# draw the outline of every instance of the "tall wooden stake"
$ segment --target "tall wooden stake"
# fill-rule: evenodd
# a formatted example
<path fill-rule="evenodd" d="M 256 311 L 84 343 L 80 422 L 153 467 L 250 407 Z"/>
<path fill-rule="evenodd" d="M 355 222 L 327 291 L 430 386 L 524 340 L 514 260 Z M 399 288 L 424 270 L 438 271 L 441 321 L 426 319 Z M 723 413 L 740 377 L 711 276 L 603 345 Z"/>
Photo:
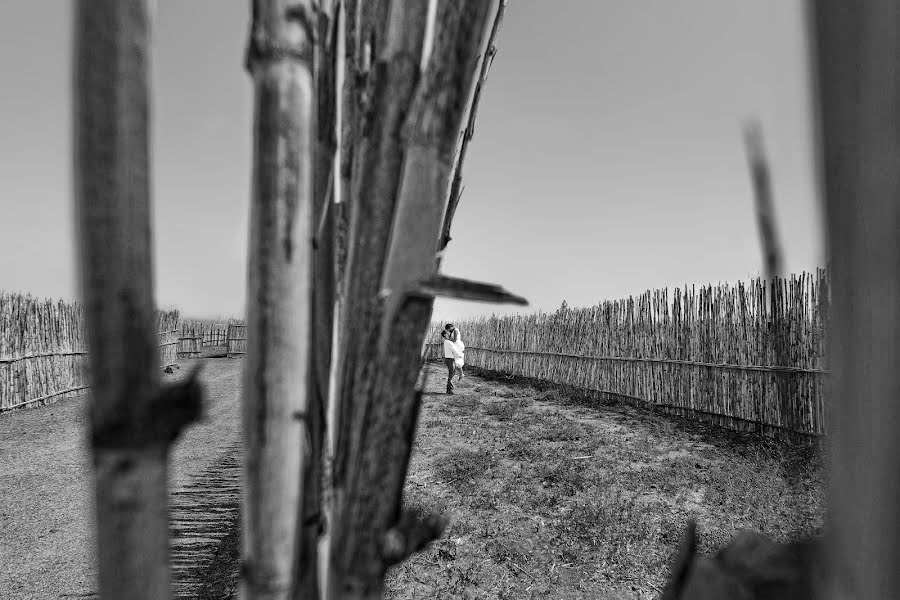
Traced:
<path fill-rule="evenodd" d="M 493 2 L 438 0 L 433 49 L 424 75 L 420 79 L 416 60 L 425 29 L 426 3 L 390 2 L 386 37 L 373 72 L 373 114 L 380 119 L 370 125 L 371 137 L 362 149 L 362 171 L 353 175 L 373 184 L 354 187 L 352 226 L 348 307 L 354 320 L 344 324 L 357 340 L 348 362 L 342 401 L 348 409 L 340 417 L 338 477 L 343 488 L 334 523 L 329 598 L 374 600 L 382 596 L 386 568 L 404 559 L 440 534 L 445 523 L 441 517 L 402 510 L 402 491 L 416 427 L 420 397 L 415 385 L 420 369 L 421 344 L 431 313 L 434 291 L 447 282 L 435 277 L 435 259 L 455 146 L 470 93 L 478 51 L 483 45 Z M 435 282 L 425 290 L 424 281 Z"/>
<path fill-rule="evenodd" d="M 832 368 L 831 423 L 833 458 L 830 492 L 832 546 L 838 583 L 830 598 L 882 599 L 900 597 L 900 402 L 900 200 L 900 4 L 892 0 L 860 0 L 856 2 L 810 2 L 815 45 L 817 85 L 821 115 L 822 164 L 828 237 L 833 275 L 833 314 L 830 340 Z"/>
<path fill-rule="evenodd" d="M 770 282 L 782 276 L 782 254 L 778 236 L 774 211 L 770 173 L 764 152 L 761 125 L 754 120 L 745 126 L 744 135 L 753 186 L 757 220 L 764 261 L 766 279 Z"/>
<path fill-rule="evenodd" d="M 314 124 L 313 45 L 316 32 L 312 1 L 254 0 L 247 65 L 255 86 L 254 160 L 248 274 L 248 346 L 244 376 L 244 432 L 246 441 L 243 528 L 243 559 L 240 594 L 244 599 L 290 599 L 297 577 L 299 517 L 302 513 L 303 483 L 311 447 L 309 390 L 313 261 Z"/>
<path fill-rule="evenodd" d="M 149 157 L 149 80 L 150 24 L 146 0 L 81 0 L 75 5 L 74 142 L 75 164 L 75 201 L 80 245 L 81 289 L 87 321 L 92 398 L 90 408 L 98 540 L 100 597 L 106 599 L 162 600 L 170 597 L 167 459 L 169 446 L 184 426 L 197 416 L 200 406 L 200 393 L 192 378 L 184 385 L 165 390 L 160 389 L 156 323 L 153 295 Z"/>

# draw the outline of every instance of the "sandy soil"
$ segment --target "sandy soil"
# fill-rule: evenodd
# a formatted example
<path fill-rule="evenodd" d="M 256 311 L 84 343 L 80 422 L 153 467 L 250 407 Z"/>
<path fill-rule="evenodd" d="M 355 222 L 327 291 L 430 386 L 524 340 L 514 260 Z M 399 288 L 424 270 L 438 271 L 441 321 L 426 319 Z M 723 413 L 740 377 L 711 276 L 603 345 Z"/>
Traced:
<path fill-rule="evenodd" d="M 47 406 L 0 415 L 0 598 L 7 600 L 45 600 L 63 598 L 91 598 L 96 591 L 93 531 L 93 510 L 89 455 L 85 442 L 87 397 L 82 396 Z M 172 455 L 170 488 L 176 492 L 206 470 L 239 442 L 240 360 L 206 359 L 201 377 L 207 391 L 207 418 L 187 431 L 177 444 Z M 182 361 L 178 370 L 163 379 L 173 381 L 185 376 L 194 361 Z"/>

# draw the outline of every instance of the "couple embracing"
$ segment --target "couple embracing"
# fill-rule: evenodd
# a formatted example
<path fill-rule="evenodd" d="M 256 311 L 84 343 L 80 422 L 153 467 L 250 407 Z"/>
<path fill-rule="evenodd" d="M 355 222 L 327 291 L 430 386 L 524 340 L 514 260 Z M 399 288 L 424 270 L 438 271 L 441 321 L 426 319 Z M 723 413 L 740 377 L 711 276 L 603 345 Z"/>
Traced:
<path fill-rule="evenodd" d="M 448 323 L 440 334 L 443 340 L 444 354 L 444 362 L 448 369 L 448 377 L 446 390 L 447 394 L 454 394 L 453 377 L 458 371 L 460 381 L 464 376 L 463 371 L 465 347 L 461 339 L 459 331 L 453 325 Z"/>

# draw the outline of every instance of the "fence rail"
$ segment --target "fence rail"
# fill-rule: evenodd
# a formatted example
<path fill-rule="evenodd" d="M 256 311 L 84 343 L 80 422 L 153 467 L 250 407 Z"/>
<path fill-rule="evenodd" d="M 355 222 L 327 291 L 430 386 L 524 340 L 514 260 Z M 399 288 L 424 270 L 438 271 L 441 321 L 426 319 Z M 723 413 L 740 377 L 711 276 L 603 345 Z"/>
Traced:
<path fill-rule="evenodd" d="M 87 388 L 87 348 L 82 307 L 77 303 L 36 299 L 28 295 L 0 293 L 0 412 L 32 405 L 46 404 L 64 397 L 74 396 Z M 160 365 L 164 367 L 174 364 L 177 360 L 176 347 L 179 343 L 178 311 L 157 312 Z"/>
<path fill-rule="evenodd" d="M 745 283 L 646 292 L 639 296 L 582 309 L 561 308 L 557 313 L 476 319 L 456 323 L 467 345 L 466 363 L 489 370 L 544 380 L 638 401 L 675 414 L 688 415 L 737 430 L 787 431 L 809 436 L 825 436 L 827 412 L 826 382 L 829 371 L 824 347 L 829 307 L 829 286 L 824 270 L 769 282 L 759 279 Z M 430 358 L 442 357 L 438 341 L 429 344 L 425 355 Z M 433 325 L 428 338 L 437 341 L 440 324 Z"/>

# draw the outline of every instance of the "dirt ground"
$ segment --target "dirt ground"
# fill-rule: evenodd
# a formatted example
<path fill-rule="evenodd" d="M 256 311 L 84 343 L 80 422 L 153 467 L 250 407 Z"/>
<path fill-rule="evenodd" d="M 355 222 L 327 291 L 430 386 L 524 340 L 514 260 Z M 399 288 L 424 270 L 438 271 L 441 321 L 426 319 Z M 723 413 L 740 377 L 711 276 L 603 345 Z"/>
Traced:
<path fill-rule="evenodd" d="M 396 600 L 455 598 L 553 598 L 557 599 L 654 598 L 660 593 L 675 548 L 688 518 L 697 518 L 701 552 L 710 552 L 728 541 L 736 530 L 752 527 L 782 540 L 817 533 L 823 518 L 824 487 L 821 467 L 805 453 L 796 454 L 785 447 L 738 440 L 715 430 L 681 425 L 673 419 L 622 406 L 579 406 L 557 392 L 470 376 L 457 385 L 455 396 L 444 395 L 445 370 L 431 363 L 426 372 L 426 394 L 406 491 L 406 503 L 449 514 L 452 522 L 440 541 L 390 572 L 388 598 Z"/>
<path fill-rule="evenodd" d="M 0 575 L 0 597 L 4 600 L 46 600 L 62 598 L 93 598 L 97 590 L 93 531 L 94 515 L 90 477 L 90 459 L 86 442 L 88 398 L 83 396 L 41 407 L 0 414 Z M 240 438 L 239 399 L 240 389 L 240 361 L 228 359 L 205 360 L 201 378 L 207 391 L 207 412 L 203 421 L 190 428 L 174 447 L 171 461 L 170 489 L 175 493 L 189 486 L 225 455 L 232 453 Z M 164 380 L 173 381 L 185 376 L 194 361 L 183 361 L 173 374 L 164 375 Z"/>
<path fill-rule="evenodd" d="M 713 551 L 741 528 L 755 528 L 782 540 L 817 532 L 822 523 L 824 495 L 823 470 L 809 455 L 783 446 L 759 443 L 622 406 L 577 403 L 563 393 L 490 377 L 466 376 L 452 397 L 444 394 L 443 367 L 429 363 L 424 374 L 426 389 L 404 502 L 447 514 L 452 522 L 440 540 L 389 573 L 387 597 L 393 600 L 457 598 L 652 598 L 658 595 L 679 536 L 689 518 L 698 519 L 701 551 Z M 87 454 L 83 440 L 85 399 L 77 399 L 0 416 L 0 597 L 13 599 L 91 598 L 96 591 Z M 239 439 L 240 360 L 204 359 L 209 408 L 207 420 L 191 429 L 174 450 L 172 474 L 173 492 L 187 488 L 233 451 Z M 233 527 L 220 545 L 213 566 L 218 581 L 207 583 L 202 598 L 229 598 L 235 591 L 239 537 Z M 185 361 L 170 379 L 183 377 L 192 361 Z"/>

